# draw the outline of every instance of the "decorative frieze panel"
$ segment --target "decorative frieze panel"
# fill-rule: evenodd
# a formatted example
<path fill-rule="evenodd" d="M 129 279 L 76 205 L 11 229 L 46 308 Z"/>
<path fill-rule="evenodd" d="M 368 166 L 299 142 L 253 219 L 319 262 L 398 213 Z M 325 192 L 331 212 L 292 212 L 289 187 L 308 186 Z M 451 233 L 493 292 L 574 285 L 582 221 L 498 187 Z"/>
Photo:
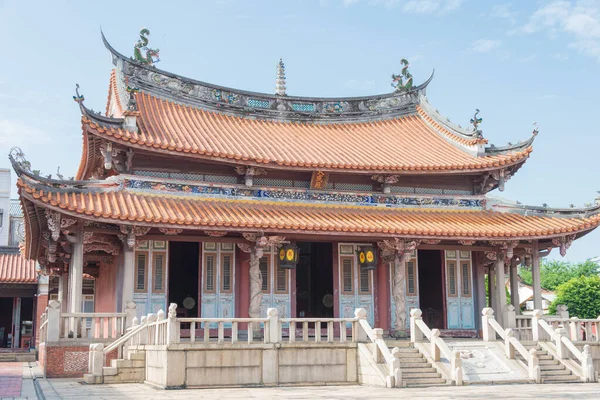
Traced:
<path fill-rule="evenodd" d="M 198 195 L 208 197 L 231 197 L 266 199 L 273 200 L 294 200 L 306 202 L 325 202 L 346 203 L 356 205 L 381 206 L 390 207 L 469 209 L 483 210 L 486 206 L 486 199 L 482 197 L 450 197 L 406 196 L 395 194 L 364 194 L 323 191 L 316 192 L 311 190 L 286 188 L 285 190 L 217 186 L 197 184 L 185 184 L 125 179 L 124 188 L 139 191 L 158 192 Z"/>
<path fill-rule="evenodd" d="M 165 235 L 172 236 L 177 235 L 183 232 L 183 229 L 165 228 L 159 228 L 159 231 Z"/>
<path fill-rule="evenodd" d="M 557 238 L 552 239 L 553 246 L 554 245 L 558 247 L 559 247 L 560 254 L 564 257 L 566 254 L 566 252 L 576 237 L 575 233 L 572 235 L 568 235 Z"/>

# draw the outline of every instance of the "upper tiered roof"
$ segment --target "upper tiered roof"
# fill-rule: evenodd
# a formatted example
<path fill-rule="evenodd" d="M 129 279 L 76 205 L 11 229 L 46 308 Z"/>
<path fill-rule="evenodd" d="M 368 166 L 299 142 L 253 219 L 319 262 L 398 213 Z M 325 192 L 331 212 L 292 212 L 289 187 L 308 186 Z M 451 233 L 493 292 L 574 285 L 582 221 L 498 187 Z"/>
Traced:
<path fill-rule="evenodd" d="M 250 92 L 206 83 L 183 77 L 128 58 L 113 49 L 103 36 L 105 44 L 112 54 L 115 67 L 111 77 L 106 119 L 82 108 L 84 129 L 88 134 L 138 149 L 234 164 L 255 165 L 279 169 L 342 170 L 360 173 L 424 173 L 478 172 L 509 167 L 518 168 L 527 158 L 532 149 L 533 136 L 525 142 L 503 148 L 488 146 L 480 131 L 460 128 L 438 114 L 428 103 L 425 94 L 433 75 L 423 84 L 409 89 L 375 96 L 335 98 L 300 97 Z M 126 124 L 126 117 L 136 115 L 136 127 Z M 77 177 L 86 178 L 86 169 L 83 165 Z"/>

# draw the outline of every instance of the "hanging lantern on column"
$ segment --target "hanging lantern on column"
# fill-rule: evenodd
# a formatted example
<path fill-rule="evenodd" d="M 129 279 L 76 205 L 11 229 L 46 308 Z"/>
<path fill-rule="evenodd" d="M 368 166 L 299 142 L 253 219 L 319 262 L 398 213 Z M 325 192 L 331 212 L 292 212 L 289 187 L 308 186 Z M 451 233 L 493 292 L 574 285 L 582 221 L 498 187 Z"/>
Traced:
<path fill-rule="evenodd" d="M 297 246 L 290 244 L 286 244 L 279 248 L 278 259 L 280 268 L 288 269 L 292 269 L 296 268 L 298 261 L 299 248 Z"/>
<path fill-rule="evenodd" d="M 377 255 L 376 250 L 374 246 L 368 245 L 370 246 L 362 246 L 358 248 L 358 259 L 359 265 L 362 270 L 375 270 L 377 267 Z"/>

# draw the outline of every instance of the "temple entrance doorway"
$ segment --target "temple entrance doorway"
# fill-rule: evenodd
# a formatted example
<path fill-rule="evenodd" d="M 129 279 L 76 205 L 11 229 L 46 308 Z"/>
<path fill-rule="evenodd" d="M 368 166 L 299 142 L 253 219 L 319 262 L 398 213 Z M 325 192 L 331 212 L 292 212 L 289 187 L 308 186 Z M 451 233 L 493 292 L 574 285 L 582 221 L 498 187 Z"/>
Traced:
<path fill-rule="evenodd" d="M 169 277 L 168 304 L 174 303 L 178 304 L 177 313 L 179 317 L 194 317 L 199 316 L 198 300 L 199 264 L 199 247 L 200 243 L 194 242 L 169 242 Z"/>
<path fill-rule="evenodd" d="M 431 328 L 443 329 L 445 326 L 444 301 L 442 251 L 438 250 L 418 250 L 418 267 L 419 305 L 423 313 L 423 321 Z"/>
<path fill-rule="evenodd" d="M 299 318 L 309 318 L 334 317 L 333 274 L 333 247 L 332 243 L 311 242 L 297 242 L 299 249 L 299 262 L 296 271 L 296 316 Z"/>

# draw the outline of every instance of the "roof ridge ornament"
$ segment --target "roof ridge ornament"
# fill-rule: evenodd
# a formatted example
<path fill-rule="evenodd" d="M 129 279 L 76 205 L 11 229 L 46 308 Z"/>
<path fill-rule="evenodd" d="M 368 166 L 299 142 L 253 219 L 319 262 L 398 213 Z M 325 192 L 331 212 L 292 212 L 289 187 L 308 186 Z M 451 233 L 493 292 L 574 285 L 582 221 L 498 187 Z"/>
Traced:
<path fill-rule="evenodd" d="M 151 33 L 147 28 L 142 28 L 139 33 L 140 38 L 134 46 L 134 55 L 132 59 L 140 64 L 152 66 L 156 63 L 160 61 L 159 54 L 160 50 L 147 47 L 149 41 L 147 36 Z M 141 54 L 143 49 L 145 52 L 145 57 Z"/>
<path fill-rule="evenodd" d="M 533 124 L 534 128 L 532 132 L 532 134 L 534 137 L 538 135 L 539 131 L 539 129 L 537 123 L 538 122 L 534 122 Z"/>
<path fill-rule="evenodd" d="M 482 131 L 478 129 L 479 125 L 482 123 L 483 119 L 481 117 L 477 117 L 480 112 L 480 110 L 476 108 L 474 116 L 470 120 L 470 122 L 473 126 L 473 132 L 475 132 L 478 138 L 479 137 L 483 137 L 482 132 Z"/>
<path fill-rule="evenodd" d="M 81 105 L 85 99 L 83 95 L 79 93 L 79 89 L 80 87 L 78 83 L 76 83 L 76 88 L 75 90 L 76 94 L 77 95 L 73 96 L 73 100 Z"/>
<path fill-rule="evenodd" d="M 408 70 L 410 64 L 407 59 L 402 58 L 400 62 L 403 66 L 400 75 L 392 74 L 392 81 L 391 86 L 394 87 L 396 92 L 403 92 L 410 91 L 413 85 L 413 79 L 412 75 Z"/>
<path fill-rule="evenodd" d="M 282 60 L 282 58 L 280 58 L 280 59 L 277 66 L 277 73 L 275 93 L 279 96 L 287 96 L 286 91 L 286 83 L 285 70 L 285 66 Z"/>

